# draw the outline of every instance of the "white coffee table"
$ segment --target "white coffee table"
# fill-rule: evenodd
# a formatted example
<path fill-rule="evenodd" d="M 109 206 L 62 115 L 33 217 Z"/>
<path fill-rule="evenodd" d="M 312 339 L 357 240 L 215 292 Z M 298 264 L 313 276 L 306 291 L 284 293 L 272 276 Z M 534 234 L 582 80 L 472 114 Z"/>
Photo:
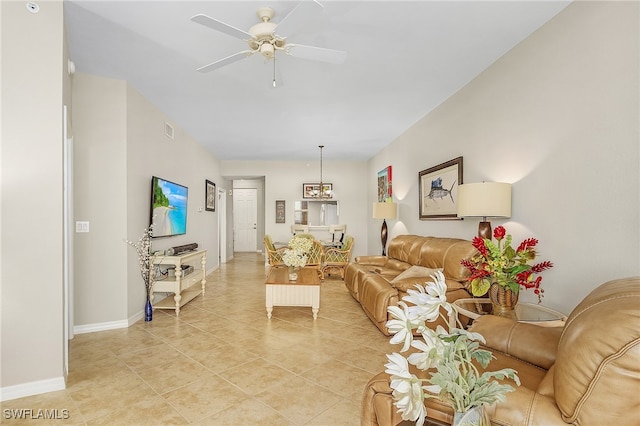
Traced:
<path fill-rule="evenodd" d="M 320 303 L 320 288 L 321 282 L 319 277 L 317 268 L 301 268 L 298 272 L 298 277 L 296 281 L 289 281 L 288 274 L 288 268 L 284 267 L 272 267 L 265 282 L 266 292 L 266 305 L 267 317 L 271 319 L 274 306 L 298 306 L 311 307 L 314 320 L 317 319 Z"/>
<path fill-rule="evenodd" d="M 553 327 L 564 326 L 566 319 L 565 315 L 552 309 L 537 304 L 527 303 L 518 303 L 515 308 L 515 314 L 518 322 L 534 324 L 540 326 Z M 492 305 L 489 298 L 463 298 L 453 302 L 457 309 L 459 314 L 463 315 L 473 320 L 482 315 L 491 314 L 492 310 Z M 454 318 L 450 318 L 450 323 L 456 322 Z"/>

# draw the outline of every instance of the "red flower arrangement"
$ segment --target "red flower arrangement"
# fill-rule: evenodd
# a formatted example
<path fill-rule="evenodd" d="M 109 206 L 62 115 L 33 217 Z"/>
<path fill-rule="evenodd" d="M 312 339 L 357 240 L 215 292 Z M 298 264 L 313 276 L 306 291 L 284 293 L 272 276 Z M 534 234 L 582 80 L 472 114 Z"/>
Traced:
<path fill-rule="evenodd" d="M 533 288 L 540 302 L 544 292 L 541 286 L 542 277 L 534 275 L 554 266 L 551 262 L 545 261 L 532 265 L 528 263 L 535 259 L 537 254 L 535 249 L 538 243 L 538 239 L 532 238 L 525 239 L 515 250 L 511 247 L 512 236 L 508 234 L 503 226 L 497 226 L 492 234 L 497 241 L 495 244 L 492 240 L 475 237 L 471 243 L 480 253 L 470 259 L 461 260 L 461 264 L 470 270 L 471 274 L 468 280 L 471 285 L 471 291 L 474 296 L 482 296 L 487 293 L 492 283 L 497 283 L 503 287 L 511 289 L 513 293 L 518 294 L 520 286 L 529 289 Z"/>

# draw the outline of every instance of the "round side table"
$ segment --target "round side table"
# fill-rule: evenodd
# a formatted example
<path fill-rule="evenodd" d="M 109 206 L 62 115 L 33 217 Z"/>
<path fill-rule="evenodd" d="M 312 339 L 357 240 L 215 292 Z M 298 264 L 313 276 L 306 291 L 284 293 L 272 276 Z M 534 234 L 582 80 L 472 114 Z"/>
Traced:
<path fill-rule="evenodd" d="M 566 316 L 560 312 L 554 310 L 537 304 L 527 303 L 518 303 L 515 309 L 516 317 L 518 322 L 534 324 L 539 326 L 554 327 L 563 327 L 566 320 Z M 472 320 L 477 319 L 480 315 L 492 314 L 492 305 L 489 298 L 464 298 L 453 301 L 457 309 L 458 313 L 467 317 Z M 451 325 L 455 324 L 455 319 L 452 315 L 449 320 Z"/>

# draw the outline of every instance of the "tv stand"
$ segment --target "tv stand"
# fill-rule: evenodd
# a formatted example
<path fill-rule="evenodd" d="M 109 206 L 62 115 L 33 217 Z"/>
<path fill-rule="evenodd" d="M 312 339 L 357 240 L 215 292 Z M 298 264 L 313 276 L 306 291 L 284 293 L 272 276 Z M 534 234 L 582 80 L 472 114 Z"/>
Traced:
<path fill-rule="evenodd" d="M 180 308 L 200 294 L 205 295 L 206 273 L 206 250 L 200 250 L 198 251 L 193 251 L 174 256 L 158 255 L 152 256 L 151 261 L 152 265 L 171 265 L 175 266 L 175 277 L 169 277 L 155 282 L 152 289 L 151 302 L 154 309 L 175 309 L 176 316 L 179 316 Z M 183 277 L 182 266 L 189 263 L 196 263 L 199 259 L 200 269 L 194 264 L 195 272 Z M 153 301 L 155 293 L 174 293 L 174 298 L 167 297 L 156 304 Z"/>

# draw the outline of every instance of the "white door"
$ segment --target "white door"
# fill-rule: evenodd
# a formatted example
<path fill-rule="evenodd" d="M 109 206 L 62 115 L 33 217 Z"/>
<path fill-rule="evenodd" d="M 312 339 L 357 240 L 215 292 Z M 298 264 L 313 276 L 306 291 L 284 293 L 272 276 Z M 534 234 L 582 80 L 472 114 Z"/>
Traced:
<path fill-rule="evenodd" d="M 250 189 L 233 189 L 233 196 L 234 220 L 234 251 L 243 252 L 255 252 L 257 248 L 256 244 L 257 238 L 257 189 L 252 188 Z"/>

